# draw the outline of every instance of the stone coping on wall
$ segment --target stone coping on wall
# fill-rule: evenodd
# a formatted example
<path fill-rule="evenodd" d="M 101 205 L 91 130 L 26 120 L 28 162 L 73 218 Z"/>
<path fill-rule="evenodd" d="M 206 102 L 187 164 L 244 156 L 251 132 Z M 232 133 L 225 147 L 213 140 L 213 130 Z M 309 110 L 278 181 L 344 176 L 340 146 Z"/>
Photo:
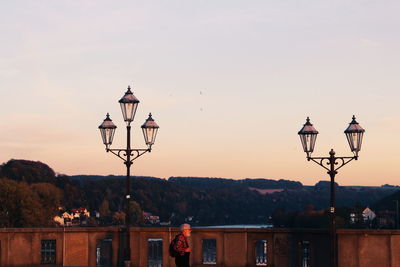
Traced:
<path fill-rule="evenodd" d="M 275 233 L 324 233 L 329 230 L 323 229 L 310 229 L 304 228 L 300 229 L 280 228 L 226 228 L 192 227 L 192 232 L 234 232 L 238 233 L 249 232 L 264 232 Z M 66 228 L 59 227 L 49 228 L 0 228 L 0 233 L 9 232 L 22 232 L 26 233 L 35 232 L 117 232 L 123 227 L 64 227 Z M 130 232 L 178 232 L 180 231 L 179 227 L 130 227 Z"/>
<path fill-rule="evenodd" d="M 337 234 L 347 234 L 345 235 L 354 234 L 375 235 L 400 235 L 400 229 L 338 229 L 337 232 Z"/>
<path fill-rule="evenodd" d="M 312 233 L 319 234 L 329 233 L 329 229 L 298 228 L 211 228 L 193 227 L 192 232 L 222 232 L 237 233 L 250 232 L 255 233 L 259 232 L 268 233 Z M 53 228 L 0 228 L 0 233 L 15 232 L 21 232 L 25 233 L 36 232 L 118 232 L 122 227 L 64 227 L 66 228 L 58 227 Z M 337 234 L 356 234 L 391 235 L 400 235 L 400 230 L 390 229 L 337 229 Z M 180 231 L 178 227 L 130 227 L 130 232 L 178 232 Z"/>

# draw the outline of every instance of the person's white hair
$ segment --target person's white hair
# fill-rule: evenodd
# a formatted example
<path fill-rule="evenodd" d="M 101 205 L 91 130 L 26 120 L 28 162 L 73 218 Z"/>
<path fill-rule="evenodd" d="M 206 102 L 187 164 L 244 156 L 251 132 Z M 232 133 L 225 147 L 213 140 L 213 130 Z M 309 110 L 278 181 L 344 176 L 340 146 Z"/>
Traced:
<path fill-rule="evenodd" d="M 184 230 L 191 229 L 191 228 L 190 224 L 185 224 L 187 223 L 183 224 L 180 226 L 180 230 L 183 231 Z"/>

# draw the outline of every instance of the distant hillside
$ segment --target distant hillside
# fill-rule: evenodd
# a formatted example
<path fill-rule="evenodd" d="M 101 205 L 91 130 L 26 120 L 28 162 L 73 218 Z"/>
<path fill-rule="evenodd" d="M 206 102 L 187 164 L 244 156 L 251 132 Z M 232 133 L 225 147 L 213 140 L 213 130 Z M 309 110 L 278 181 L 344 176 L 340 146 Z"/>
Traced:
<path fill-rule="evenodd" d="M 237 187 L 235 186 L 244 187 L 252 187 L 262 189 L 300 189 L 304 186 L 299 182 L 280 179 L 281 180 L 261 179 L 245 179 L 237 180 L 220 178 L 190 177 L 171 177 L 167 180 L 173 183 L 197 188 L 212 189 L 224 187 Z"/>
<path fill-rule="evenodd" d="M 56 175 L 54 171 L 47 165 L 43 163 L 25 160 L 16 160 L 12 159 L 6 163 L 1 166 L 0 171 L 0 177 L 6 177 L 18 181 L 24 181 L 30 184 L 30 183 L 45 182 L 54 183 Z"/>
<path fill-rule="evenodd" d="M 143 210 L 160 216 L 161 221 L 171 221 L 173 225 L 178 225 L 190 218 L 190 223 L 197 225 L 238 224 L 260 224 L 269 222 L 275 215 L 306 211 L 310 214 L 321 216 L 328 207 L 330 193 L 328 181 L 322 181 L 313 186 L 304 186 L 298 181 L 264 179 L 243 179 L 239 180 L 218 178 L 182 177 L 171 177 L 167 180 L 154 177 L 132 177 L 131 184 L 131 190 L 132 200 L 137 202 L 137 211 Z M 47 218 L 59 205 L 69 209 L 74 208 L 85 207 L 92 211 L 100 211 L 104 224 L 112 223 L 112 214 L 124 210 L 125 176 L 78 175 L 74 176 L 56 175 L 54 171 L 44 163 L 22 160 L 12 160 L 0 166 L 0 180 L 1 184 L 0 193 L 0 226 L 18 226 L 35 225 L 35 221 L 29 220 L 29 215 L 42 210 L 48 211 Z M 399 189 L 393 186 L 377 187 L 355 187 L 337 186 L 337 207 L 372 206 Z M 18 198 L 27 200 L 19 206 L 14 205 L 16 200 L 9 199 L 10 192 L 16 195 L 20 194 Z M 303 220 L 302 227 L 312 226 L 316 227 L 312 220 Z M 17 220 L 7 221 L 11 210 L 15 210 L 14 217 L 22 217 Z M 28 202 L 27 194 L 33 198 Z M 39 225 L 48 225 L 41 221 Z M 285 225 L 300 225 L 294 223 Z M 57 198 L 50 198 L 53 194 Z"/>
<path fill-rule="evenodd" d="M 396 206 L 396 205 L 400 205 L 400 190 L 396 190 L 395 192 L 379 200 L 371 206 L 373 209 L 378 210 L 390 210 L 395 211 L 397 207 Z"/>

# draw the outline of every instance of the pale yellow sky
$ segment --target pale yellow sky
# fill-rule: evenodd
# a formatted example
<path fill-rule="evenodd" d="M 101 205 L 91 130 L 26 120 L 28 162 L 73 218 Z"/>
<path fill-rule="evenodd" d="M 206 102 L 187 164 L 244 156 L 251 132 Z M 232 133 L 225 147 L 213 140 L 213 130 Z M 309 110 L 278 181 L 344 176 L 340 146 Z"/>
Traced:
<path fill-rule="evenodd" d="M 119 159 L 105 152 L 97 128 L 108 111 L 118 127 L 114 147 L 124 146 L 126 132 L 118 102 L 129 84 L 140 102 L 133 127 L 133 139 L 135 147 L 144 147 L 144 142 L 140 127 L 150 111 L 161 128 L 153 152 L 135 161 L 132 174 L 161 177 L 178 176 L 196 176 L 238 178 L 265 178 L 298 180 L 305 184 L 313 184 L 328 177 L 324 169 L 306 160 L 297 133 L 308 115 L 320 133 L 314 155 L 326 156 L 332 147 L 340 155 L 351 155 L 343 132 L 354 114 L 366 131 L 360 158 L 340 170 L 336 180 L 342 185 L 365 185 L 400 184 L 397 168 L 400 122 L 399 98 L 400 68 L 399 2 L 395 1 L 164 1 L 117 1 L 40 1 L 3 1 L 0 5 L 0 107 L 3 125 L 0 137 L 0 163 L 12 158 L 36 160 L 48 163 L 56 172 L 70 174 L 125 174 L 125 167 Z"/>

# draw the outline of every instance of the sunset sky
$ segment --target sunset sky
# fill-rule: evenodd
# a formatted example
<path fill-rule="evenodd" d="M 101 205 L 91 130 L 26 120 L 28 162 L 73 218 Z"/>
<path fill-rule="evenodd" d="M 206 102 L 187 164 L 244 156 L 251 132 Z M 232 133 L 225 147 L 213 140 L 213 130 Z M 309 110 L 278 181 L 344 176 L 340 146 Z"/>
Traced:
<path fill-rule="evenodd" d="M 42 161 L 61 174 L 126 174 L 123 162 L 104 150 L 98 127 L 108 111 L 116 126 L 115 148 L 124 146 L 126 131 L 118 102 L 129 84 L 140 102 L 133 127 L 133 143 L 135 147 L 145 147 L 140 127 L 150 111 L 160 127 L 154 150 L 133 163 L 133 174 L 167 178 L 171 176 L 189 176 L 239 178 L 265 178 L 298 180 L 309 186 L 327 178 L 326 170 L 307 160 L 297 134 L 308 115 L 319 133 L 314 156 L 326 156 L 332 147 L 339 156 L 352 156 L 343 132 L 354 114 L 366 131 L 360 158 L 341 169 L 336 180 L 341 185 L 367 185 L 400 184 L 399 166 L 400 96 L 400 1 L 365 0 L 312 1 L 292 0 L 266 1 L 205 1 L 72 1 L 9 1 L 0 2 L 0 106 L 2 130 L 0 136 L 0 164 L 12 158 Z"/>

